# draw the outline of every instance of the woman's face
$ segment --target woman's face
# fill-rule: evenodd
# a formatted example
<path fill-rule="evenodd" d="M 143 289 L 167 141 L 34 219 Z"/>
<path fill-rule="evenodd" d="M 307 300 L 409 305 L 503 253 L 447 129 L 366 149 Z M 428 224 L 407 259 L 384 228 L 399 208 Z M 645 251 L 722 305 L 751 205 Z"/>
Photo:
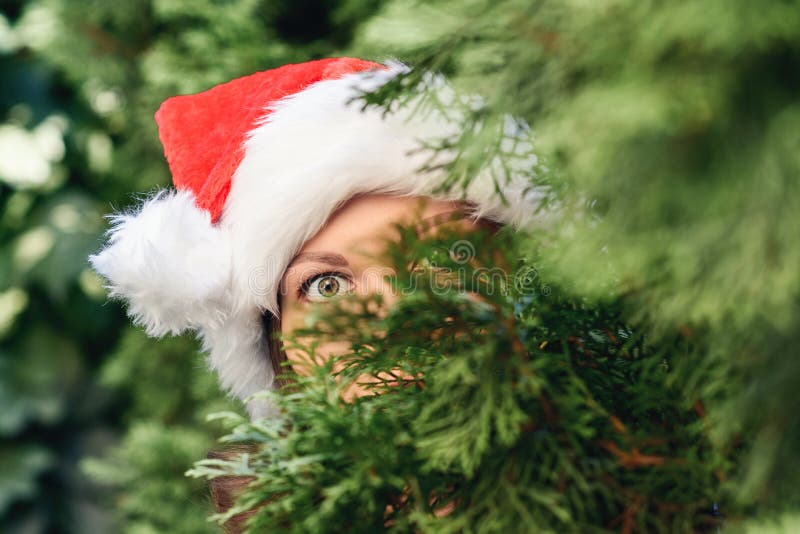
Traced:
<path fill-rule="evenodd" d="M 398 240 L 399 236 L 395 226 L 399 223 L 418 224 L 422 222 L 421 228 L 429 228 L 461 210 L 463 206 L 456 202 L 439 201 L 424 197 L 404 197 L 372 194 L 357 197 L 349 201 L 333 214 L 324 227 L 312 238 L 308 240 L 286 270 L 281 282 L 281 333 L 285 336 L 304 326 L 306 318 L 314 306 L 347 293 L 366 297 L 375 293 L 381 293 L 383 305 L 390 306 L 397 298 L 384 278 L 391 273 L 390 266 L 381 264 L 375 259 L 380 257 L 388 240 Z M 287 359 L 298 374 L 309 374 L 307 355 L 289 347 L 286 351 Z M 344 353 L 349 346 L 346 341 L 325 343 L 317 348 L 315 356 L 325 358 Z M 456 223 L 466 231 L 477 228 L 477 224 L 463 217 Z"/>

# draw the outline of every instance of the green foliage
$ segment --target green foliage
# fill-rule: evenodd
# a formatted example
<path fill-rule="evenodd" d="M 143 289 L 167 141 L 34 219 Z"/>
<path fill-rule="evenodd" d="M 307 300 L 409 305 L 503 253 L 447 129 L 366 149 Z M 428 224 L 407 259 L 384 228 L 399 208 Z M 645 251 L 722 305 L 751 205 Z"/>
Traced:
<path fill-rule="evenodd" d="M 101 209 L 84 184 L 99 177 L 89 169 L 86 149 L 86 110 L 70 101 L 70 92 L 54 70 L 31 53 L 46 30 L 35 9 L 25 10 L 16 2 L 6 2 L 10 18 L 0 16 L 0 215 L 0 437 L 0 532 L 58 532 L 62 525 L 77 524 L 75 532 L 103 530 L 107 524 L 96 497 L 96 489 L 79 472 L 76 465 L 80 455 L 97 453 L 109 443 L 110 429 L 107 418 L 113 410 L 110 394 L 92 382 L 98 356 L 112 346 L 122 322 L 118 309 L 101 306 L 103 298 L 99 280 L 90 273 L 85 257 L 96 245 L 102 226 Z"/>
<path fill-rule="evenodd" d="M 187 466 L 199 457 L 204 457 L 211 445 L 208 430 L 201 427 L 179 426 L 170 426 L 154 421 L 137 421 L 130 425 L 121 446 L 115 448 L 109 457 L 101 461 L 92 459 L 84 461 L 85 470 L 95 479 L 111 487 L 126 489 L 112 504 L 124 527 L 123 531 L 133 533 L 160 532 L 195 533 L 216 531 L 205 519 L 209 511 L 207 492 L 203 484 L 188 484 L 183 475 Z"/>
<path fill-rule="evenodd" d="M 553 193 L 548 231 L 518 238 L 500 250 L 514 273 L 518 257 L 533 261 L 535 289 L 546 281 L 552 295 L 532 298 L 512 284 L 513 297 L 485 296 L 486 309 L 455 292 L 419 292 L 386 318 L 338 316 L 331 323 L 349 336 L 357 353 L 339 380 L 400 367 L 425 374 L 425 387 L 389 388 L 390 392 L 344 404 L 324 369 L 275 402 L 285 410 L 277 421 L 241 426 L 234 436 L 266 444 L 244 464 L 209 463 L 196 473 L 242 472 L 259 477 L 241 505 L 265 504 L 253 524 L 284 529 L 372 529 L 390 521 L 399 530 L 516 530 L 531 524 L 560 531 L 712 528 L 716 501 L 729 529 L 791 531 L 797 522 L 800 427 L 798 423 L 800 366 L 794 352 L 800 333 L 800 222 L 800 4 L 795 0 L 564 1 L 520 0 L 175 1 L 9 0 L 0 3 L 0 414 L 0 531 L 193 532 L 212 528 L 201 521 L 207 507 L 203 485 L 177 476 L 204 455 L 220 428 L 200 421 L 205 411 L 237 409 L 222 399 L 188 339 L 151 342 L 128 328 L 119 306 L 103 305 L 103 290 L 84 260 L 99 245 L 103 214 L 138 202 L 131 194 L 169 183 L 152 116 L 163 99 L 285 63 L 344 53 L 375 59 L 393 57 L 446 73 L 457 90 L 482 96 L 482 106 L 464 105 L 462 136 L 430 141 L 429 148 L 454 147 L 450 184 L 460 187 L 489 162 L 506 159 L 507 112 L 531 125 L 537 161 L 529 174 Z M 468 338 L 429 335 L 447 313 L 454 314 Z M 413 96 L 417 84 L 392 86 L 369 100 L 376 105 Z M 87 456 L 86 469 L 115 492 L 102 492 L 75 467 Z M 387 339 L 364 334 L 363 322 L 392 333 Z M 451 514 L 437 519 L 431 510 L 457 501 Z M 644 456 L 664 463 L 637 466 Z M 429 94 L 425 105 L 444 106 Z"/>
<path fill-rule="evenodd" d="M 139 203 L 136 195 L 169 184 L 169 176 L 152 117 L 160 102 L 176 94 L 202 90 L 237 76 L 284 64 L 333 54 L 349 42 L 356 24 L 381 3 L 377 0 L 281 2 L 263 0 L 207 1 L 139 0 L 122 2 L 89 0 L 11 0 L 0 2 L 0 297 L 0 458 L 0 532 L 57 532 L 197 532 L 213 528 L 203 522 L 209 509 L 203 486 L 180 475 L 203 455 L 220 429 L 203 423 L 204 412 L 239 408 L 221 398 L 214 378 L 205 369 L 195 344 L 183 339 L 158 344 L 130 331 L 120 306 L 106 303 L 101 281 L 89 270 L 86 257 L 100 247 L 104 214 Z M 95 458 L 86 464 L 102 485 L 89 481 L 77 466 L 86 457 Z"/>
<path fill-rule="evenodd" d="M 185 478 L 183 474 L 193 461 L 206 455 L 220 429 L 216 426 L 204 424 L 204 413 L 209 410 L 234 409 L 243 412 L 241 407 L 222 397 L 216 384 L 216 379 L 194 356 L 198 351 L 197 344 L 182 337 L 156 341 L 147 338 L 141 330 L 131 328 L 124 333 L 116 349 L 101 368 L 99 383 L 124 395 L 126 403 L 126 432 L 121 443 L 102 459 L 91 458 L 84 461 L 83 468 L 94 479 L 118 491 L 106 504 L 114 509 L 122 531 L 131 533 L 160 532 L 214 532 L 205 518 L 211 510 L 206 488 Z"/>
<path fill-rule="evenodd" d="M 261 502 L 252 526 L 289 530 L 310 526 L 369 528 L 383 522 L 434 531 L 530 528 L 559 530 L 686 530 L 712 527 L 716 501 L 730 528 L 756 531 L 766 525 L 792 525 L 800 499 L 796 482 L 800 471 L 797 387 L 800 371 L 793 349 L 799 336 L 800 183 L 800 7 L 797 2 L 675 2 L 447 1 L 422 2 L 395 0 L 359 29 L 354 50 L 400 56 L 416 66 L 444 71 L 458 91 L 481 94 L 481 104 L 462 114 L 464 134 L 428 147 L 453 149 L 448 169 L 456 186 L 493 163 L 507 131 L 499 127 L 509 111 L 532 126 L 538 162 L 530 174 L 553 193 L 546 234 L 521 239 L 518 256 L 536 259 L 537 273 L 556 289 L 554 299 L 523 306 L 521 339 L 541 339 L 540 326 L 561 327 L 554 339 L 567 344 L 555 353 L 567 358 L 569 339 L 596 340 L 601 372 L 585 369 L 572 358 L 553 371 L 545 364 L 559 361 L 555 355 L 541 356 L 532 343 L 525 350 L 542 381 L 531 386 L 527 405 L 521 364 L 501 383 L 486 369 L 504 362 L 510 337 L 491 330 L 490 340 L 476 332 L 446 350 L 430 352 L 428 345 L 404 352 L 382 337 L 365 339 L 361 329 L 344 330 L 354 342 L 353 373 L 402 368 L 422 355 L 442 358 L 422 365 L 426 385 L 343 404 L 322 378 L 304 380 L 298 394 L 277 399 L 286 418 L 276 427 L 240 426 L 232 436 L 264 442 L 249 464 L 258 480 L 242 501 L 242 509 Z M 578 451 L 568 462 L 537 447 L 524 448 L 540 471 L 515 470 L 513 481 L 496 479 L 498 466 L 482 471 L 488 449 L 513 459 L 526 417 L 539 422 L 543 403 L 536 390 L 547 393 L 564 441 Z M 367 99 L 370 104 L 411 102 L 418 92 L 427 105 L 444 107 L 417 71 Z M 436 496 L 460 492 L 461 502 L 449 517 L 435 519 L 426 493 L 416 494 L 411 477 L 447 476 L 452 485 L 422 485 Z M 642 442 L 666 447 L 653 456 L 680 460 L 629 470 L 633 445 L 616 432 L 615 420 Z M 331 446 L 337 432 L 379 441 L 371 426 L 396 430 L 394 443 L 402 462 L 382 447 Z M 636 359 L 619 358 L 610 337 L 595 339 L 596 332 L 627 333 L 640 350 Z M 443 302 L 426 302 L 408 314 L 421 320 L 448 316 Z M 414 337 L 430 330 L 413 322 L 397 347 L 416 347 Z M 196 472 L 210 477 L 232 467 L 212 462 Z M 396 498 L 391 512 L 381 509 L 381 491 Z M 539 508 L 524 491 L 533 486 L 546 506 Z M 393 333 L 395 314 L 373 327 Z M 558 319 L 552 323 L 536 315 L 550 309 Z M 492 481 L 484 494 L 472 479 Z M 497 328 L 505 315 L 498 312 L 488 323 Z M 341 331 L 347 322 L 342 315 L 332 321 Z M 590 326 L 578 319 L 599 314 Z M 341 420 L 353 425 L 337 429 L 332 422 Z M 287 480 L 299 487 L 286 496 Z M 421 511 L 405 513 L 405 502 Z M 382 355 L 395 357 L 381 368 Z"/>
<path fill-rule="evenodd" d="M 406 296 L 385 315 L 376 314 L 376 299 L 321 307 L 317 323 L 288 341 L 299 346 L 303 336 L 313 335 L 317 341 L 344 339 L 353 343 L 338 372 L 330 361 L 286 391 L 269 396 L 284 414 L 277 420 L 249 423 L 237 416 L 226 417 L 236 428 L 226 440 L 259 445 L 246 458 L 201 461 L 192 473 L 207 478 L 229 473 L 256 477 L 236 508 L 218 518 L 223 522 L 236 513 L 257 508 L 249 532 L 370 532 L 388 526 L 397 531 L 447 532 L 630 531 L 710 531 L 721 522 L 713 507 L 719 503 L 731 519 L 739 512 L 722 485 L 735 457 L 734 450 L 713 447 L 701 404 L 686 405 L 681 386 L 671 379 L 674 362 L 698 356 L 697 349 L 681 334 L 655 345 L 621 321 L 621 305 L 614 298 L 592 306 L 571 297 L 539 276 L 534 264 L 519 261 L 528 240 L 506 235 L 469 237 L 477 255 L 468 262 L 446 253 L 462 235 L 443 235 L 433 242 L 421 242 L 407 231 L 404 240 L 392 247 L 390 264 L 397 268 L 393 283 Z M 345 401 L 342 396 L 355 380 L 376 393 Z M 307 347 L 309 359 L 315 359 L 314 347 Z"/>
<path fill-rule="evenodd" d="M 0 512 L 5 512 L 16 499 L 28 497 L 36 493 L 36 477 L 52 463 L 50 456 L 46 450 L 31 445 L 13 448 L 9 448 L 0 452 L 0 492 Z"/>
<path fill-rule="evenodd" d="M 610 295 L 621 298 L 626 320 L 641 325 L 656 340 L 680 329 L 704 350 L 698 357 L 675 363 L 674 378 L 688 403 L 703 398 L 719 445 L 749 435 L 753 444 L 731 484 L 742 503 L 758 504 L 760 511 L 796 507 L 800 501 L 796 481 L 800 471 L 797 387 L 800 373 L 793 349 L 800 332 L 799 296 L 800 119 L 800 7 L 796 1 L 684 1 L 665 3 L 613 0 L 598 2 L 525 1 L 423 2 L 390 1 L 383 12 L 360 29 L 357 50 L 390 50 L 417 63 L 445 69 L 455 87 L 483 95 L 487 117 L 512 111 L 531 125 L 536 135 L 536 148 L 558 196 L 559 212 L 551 218 L 551 235 L 544 247 L 532 242 L 530 249 L 543 259 L 542 274 L 575 295 L 601 301 Z"/>

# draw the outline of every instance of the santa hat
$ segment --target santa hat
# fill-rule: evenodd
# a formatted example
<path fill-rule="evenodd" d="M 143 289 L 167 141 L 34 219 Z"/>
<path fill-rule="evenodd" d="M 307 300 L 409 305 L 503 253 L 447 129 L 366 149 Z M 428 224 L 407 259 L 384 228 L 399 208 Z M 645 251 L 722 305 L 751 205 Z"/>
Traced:
<path fill-rule="evenodd" d="M 110 296 L 127 301 L 129 315 L 153 337 L 193 330 L 199 334 L 210 363 L 226 389 L 243 400 L 273 385 L 273 372 L 261 318 L 263 313 L 278 313 L 278 285 L 285 268 L 304 243 L 318 231 L 337 207 L 356 194 L 373 192 L 426 196 L 449 200 L 465 199 L 476 205 L 476 214 L 506 223 L 522 224 L 532 216 L 537 198 L 526 178 L 478 176 L 465 191 L 440 192 L 444 171 L 420 171 L 431 156 L 420 149 L 421 140 L 453 136 L 455 123 L 436 110 L 411 114 L 412 105 L 388 114 L 380 107 L 364 109 L 359 97 L 380 87 L 408 68 L 396 63 L 383 65 L 350 58 L 335 58 L 290 65 L 240 78 L 195 95 L 173 97 L 164 102 L 155 116 L 176 189 L 158 193 L 133 212 L 114 215 L 106 247 L 90 258 L 94 269 L 107 279 Z M 250 400 L 247 407 L 252 417 L 265 415 L 264 404 Z M 430 78 L 432 84 L 446 90 L 440 79 Z"/>

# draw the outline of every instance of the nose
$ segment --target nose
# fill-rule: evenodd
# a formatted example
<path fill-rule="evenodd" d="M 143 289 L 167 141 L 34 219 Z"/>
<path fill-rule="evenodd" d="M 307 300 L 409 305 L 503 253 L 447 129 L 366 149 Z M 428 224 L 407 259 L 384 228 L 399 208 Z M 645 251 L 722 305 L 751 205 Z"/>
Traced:
<path fill-rule="evenodd" d="M 368 311 L 383 316 L 399 299 L 397 284 L 394 270 L 387 267 L 376 266 L 363 270 L 361 283 L 356 284 L 356 290 L 359 297 L 363 299 L 369 299 Z"/>

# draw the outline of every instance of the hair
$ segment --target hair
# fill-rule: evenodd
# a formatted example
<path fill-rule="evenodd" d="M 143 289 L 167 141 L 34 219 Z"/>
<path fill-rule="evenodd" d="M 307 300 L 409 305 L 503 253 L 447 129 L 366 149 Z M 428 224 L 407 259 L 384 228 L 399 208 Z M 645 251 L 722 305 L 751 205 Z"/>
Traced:
<path fill-rule="evenodd" d="M 261 317 L 267 355 L 270 359 L 274 377 L 274 386 L 279 389 L 292 381 L 287 376 L 286 363 L 288 359 L 280 337 L 282 332 L 280 313 L 281 313 L 281 300 L 279 296 L 278 301 L 278 316 L 265 310 Z M 495 233 L 502 229 L 502 224 L 487 218 L 478 218 L 473 220 L 479 228 Z M 436 215 L 430 223 L 434 226 L 446 220 L 452 220 L 453 212 Z M 457 211 L 464 217 L 468 211 L 475 211 L 476 205 L 464 201 L 464 207 Z M 416 230 L 421 231 L 421 227 Z"/>
<path fill-rule="evenodd" d="M 262 314 L 262 325 L 265 342 L 266 352 L 264 356 L 270 358 L 275 378 L 273 385 L 277 390 L 292 382 L 287 370 L 286 364 L 288 360 L 281 337 L 282 332 L 280 315 L 275 315 L 265 310 Z M 235 500 L 255 478 L 251 476 L 221 476 L 210 481 L 210 496 L 215 510 L 220 513 L 227 511 L 235 504 Z M 207 458 L 231 460 L 244 453 L 255 451 L 255 445 L 233 445 L 223 450 L 210 452 Z M 246 521 L 257 511 L 254 509 L 235 515 L 223 525 L 223 530 L 228 534 L 238 534 L 244 531 Z M 495 234 L 503 225 L 490 219 L 481 218 L 476 221 L 478 226 Z M 280 314 L 280 298 L 278 304 Z"/>
<path fill-rule="evenodd" d="M 250 476 L 221 476 L 210 480 L 209 484 L 210 498 L 216 512 L 224 513 L 234 506 L 236 499 L 256 477 Z M 243 445 L 232 445 L 224 450 L 208 452 L 207 458 L 219 460 L 233 460 L 243 453 L 250 452 L 255 452 L 255 446 Z M 246 521 L 255 514 L 256 510 L 248 510 L 232 517 L 222 525 L 222 530 L 228 534 L 238 534 L 244 531 Z"/>
<path fill-rule="evenodd" d="M 275 315 L 266 310 L 262 315 L 262 324 L 267 352 L 267 357 L 270 358 L 274 376 L 274 387 L 281 388 L 290 381 L 286 378 L 286 368 L 285 364 L 288 360 L 287 356 L 283 347 L 283 343 L 280 337 L 282 331 L 281 324 L 281 320 L 279 315 Z M 280 298 L 278 304 L 280 314 Z"/>

